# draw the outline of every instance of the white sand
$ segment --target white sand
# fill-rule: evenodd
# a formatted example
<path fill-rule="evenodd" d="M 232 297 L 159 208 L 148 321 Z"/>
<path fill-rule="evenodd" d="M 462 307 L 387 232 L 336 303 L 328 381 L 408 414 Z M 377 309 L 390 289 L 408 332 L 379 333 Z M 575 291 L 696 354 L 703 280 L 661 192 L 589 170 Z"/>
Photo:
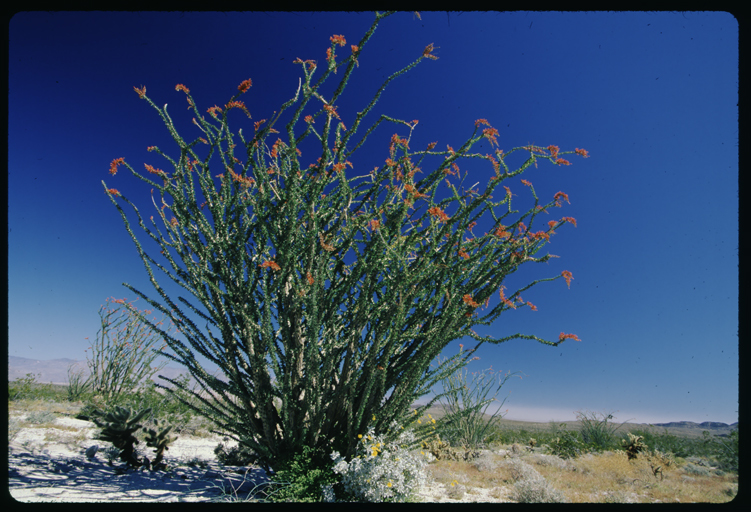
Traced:
<path fill-rule="evenodd" d="M 165 461 L 172 467 L 168 472 L 126 469 L 118 459 L 111 467 L 104 452 L 109 443 L 92 439 L 98 430 L 92 422 L 68 418 L 56 418 L 52 428 L 26 427 L 17 432 L 9 443 L 9 489 L 12 497 L 20 502 L 195 502 L 228 501 L 249 497 L 255 486 L 269 480 L 263 469 L 223 466 L 216 460 L 213 450 L 223 440 L 219 437 L 201 438 L 180 435 L 165 454 Z M 467 488 L 461 499 L 448 498 L 449 490 L 442 484 L 435 483 L 418 490 L 419 500 L 426 502 L 496 502 L 507 501 L 504 493 L 498 498 L 490 496 L 491 489 Z M 93 459 L 88 459 L 84 452 L 95 443 L 99 448 Z M 154 451 L 139 442 L 140 454 L 150 456 Z M 190 461 L 199 463 L 190 466 Z"/>

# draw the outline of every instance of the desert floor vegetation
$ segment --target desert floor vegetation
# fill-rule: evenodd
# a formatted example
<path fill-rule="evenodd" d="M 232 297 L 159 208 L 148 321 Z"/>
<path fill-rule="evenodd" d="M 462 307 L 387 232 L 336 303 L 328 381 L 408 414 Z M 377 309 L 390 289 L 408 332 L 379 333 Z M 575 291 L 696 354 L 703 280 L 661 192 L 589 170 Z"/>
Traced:
<path fill-rule="evenodd" d="M 516 422 L 501 420 L 494 423 L 483 443 L 474 447 L 451 446 L 447 443 L 426 441 L 412 453 L 426 457 L 426 482 L 413 492 L 408 501 L 476 502 L 492 501 L 517 502 L 613 503 L 719 503 L 731 501 L 738 492 L 737 456 L 728 458 L 725 448 L 735 439 L 737 451 L 737 435 L 722 439 L 711 436 L 684 436 L 635 425 L 624 425 L 601 446 L 588 445 L 582 440 L 587 437 L 586 426 L 605 422 L 608 416 L 588 414 L 583 421 L 570 424 Z M 45 429 L 45 442 L 84 448 L 93 441 L 75 427 L 62 425 L 54 419 L 62 417 L 75 418 L 86 411 L 87 400 L 69 401 L 65 386 L 43 385 L 29 378 L 9 384 L 9 444 L 22 428 Z M 168 404 L 178 438 L 213 437 L 215 426 L 174 404 Z M 224 445 L 224 449 L 215 453 L 218 461 L 233 465 L 249 464 L 239 449 Z M 169 398 L 150 396 L 148 390 L 128 394 L 130 402 L 138 406 L 163 404 Z M 440 409 L 432 408 L 424 424 L 433 424 L 439 433 L 444 415 Z M 627 450 L 628 439 L 642 439 L 640 451 L 630 460 Z M 295 501 L 294 493 L 287 492 L 286 500 Z M 267 498 L 257 496 L 249 499 L 261 501 Z M 178 467 L 191 461 L 174 462 Z M 165 462 L 172 462 L 167 451 Z M 606 425 L 597 428 L 615 430 Z M 154 425 L 150 419 L 143 424 Z"/>

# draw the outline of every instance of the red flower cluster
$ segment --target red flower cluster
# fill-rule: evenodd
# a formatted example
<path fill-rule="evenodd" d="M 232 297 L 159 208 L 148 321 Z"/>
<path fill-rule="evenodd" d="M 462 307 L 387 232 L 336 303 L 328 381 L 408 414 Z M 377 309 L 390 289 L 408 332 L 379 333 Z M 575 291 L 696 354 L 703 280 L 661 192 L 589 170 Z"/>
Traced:
<path fill-rule="evenodd" d="M 273 270 L 277 271 L 280 270 L 280 266 L 275 262 L 272 260 L 268 260 L 258 266 L 262 268 L 269 267 Z"/>
<path fill-rule="evenodd" d="M 331 35 L 330 40 L 333 44 L 337 44 L 341 47 L 343 47 L 346 43 L 346 41 L 343 35 Z"/>
<path fill-rule="evenodd" d="M 572 217 L 564 217 L 560 220 L 565 221 L 571 223 L 576 227 L 576 219 Z"/>
<path fill-rule="evenodd" d="M 505 286 L 501 286 L 499 290 L 499 295 L 502 302 L 507 306 L 513 309 L 516 309 L 516 305 L 511 301 L 505 297 L 503 290 L 505 289 Z"/>
<path fill-rule="evenodd" d="M 494 235 L 500 238 L 509 238 L 511 237 L 511 233 L 507 231 L 506 232 L 506 227 L 502 225 L 499 225 L 499 226 L 494 233 Z"/>
<path fill-rule="evenodd" d="M 556 202 L 556 206 L 561 207 L 562 205 L 561 199 L 562 200 L 564 200 L 570 204 L 569 198 L 568 198 L 567 194 L 564 193 L 560 191 L 559 192 L 555 194 L 554 199 Z"/>
<path fill-rule="evenodd" d="M 336 110 L 337 107 L 331 105 L 325 104 L 323 107 L 326 112 L 327 112 L 329 116 L 333 116 L 337 119 L 341 120 Z"/>
<path fill-rule="evenodd" d="M 570 288 L 570 283 L 573 278 L 572 275 L 573 274 L 569 271 L 564 271 L 563 270 L 562 275 L 566 281 L 569 288 Z"/>
<path fill-rule="evenodd" d="M 186 93 L 187 95 L 190 92 L 188 88 L 182 84 L 177 84 L 175 88 L 176 91 L 182 91 Z"/>
<path fill-rule="evenodd" d="M 244 81 L 238 86 L 238 90 L 242 93 L 246 92 L 252 85 L 252 83 L 251 79 L 248 79 Z"/>
<path fill-rule="evenodd" d="M 117 174 L 117 169 L 118 165 L 125 165 L 124 158 L 118 158 L 116 159 L 115 159 L 111 162 L 110 167 L 109 173 L 113 175 Z"/>
<path fill-rule="evenodd" d="M 229 168 L 229 172 L 232 179 L 243 187 L 248 188 L 255 184 L 255 179 L 248 177 L 244 177 L 235 173 L 235 172 L 230 169 Z"/>
<path fill-rule="evenodd" d="M 238 108 L 244 111 L 246 115 L 250 118 L 251 118 L 251 116 L 245 105 L 242 101 L 231 101 L 224 106 L 228 110 L 234 108 Z"/>
<path fill-rule="evenodd" d="M 491 142 L 491 145 L 497 145 L 497 141 L 496 137 L 500 134 L 499 133 L 496 128 L 487 128 L 483 130 L 483 137 L 484 137 Z"/>
<path fill-rule="evenodd" d="M 215 106 L 209 108 L 207 111 L 209 114 L 216 118 L 217 116 L 217 112 L 222 112 L 222 109 L 219 107 L 215 105 Z"/>
<path fill-rule="evenodd" d="M 444 222 L 450 219 L 450 218 L 443 210 L 438 207 L 433 207 L 429 209 L 428 208 L 428 213 L 438 218 L 440 222 Z"/>
<path fill-rule="evenodd" d="M 576 341 L 582 341 L 574 334 L 564 334 L 562 331 L 559 336 L 559 342 L 561 342 L 565 340 L 566 339 L 573 339 Z"/>
<path fill-rule="evenodd" d="M 437 60 L 439 58 L 438 57 L 431 54 L 433 52 L 434 48 L 434 43 L 430 43 L 424 50 L 423 53 L 423 57 L 425 57 L 429 58 L 433 60 Z"/>
<path fill-rule="evenodd" d="M 144 164 L 147 171 L 152 174 L 165 174 L 163 173 L 165 172 L 160 169 L 156 169 L 152 166 L 148 164 Z"/>

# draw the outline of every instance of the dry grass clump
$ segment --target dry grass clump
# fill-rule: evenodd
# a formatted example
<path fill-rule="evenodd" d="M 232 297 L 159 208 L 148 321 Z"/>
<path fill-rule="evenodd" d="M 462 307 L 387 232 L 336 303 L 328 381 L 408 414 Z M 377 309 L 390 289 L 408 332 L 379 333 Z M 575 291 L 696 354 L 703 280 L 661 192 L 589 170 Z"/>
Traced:
<path fill-rule="evenodd" d="M 587 454 L 575 459 L 562 459 L 552 455 L 521 451 L 515 454 L 510 450 L 501 450 L 495 453 L 483 451 L 480 457 L 472 461 L 439 460 L 427 465 L 432 479 L 446 488 L 449 497 L 470 494 L 472 488 L 491 489 L 489 495 L 495 498 L 505 497 L 517 502 L 628 503 L 678 503 L 700 502 L 720 503 L 732 500 L 738 492 L 737 474 L 720 472 L 697 462 L 673 461 L 670 456 L 651 451 L 641 454 L 630 462 L 625 452 L 621 451 Z"/>
<path fill-rule="evenodd" d="M 574 465 L 569 461 L 561 458 L 557 456 L 540 453 L 529 454 L 527 458 L 528 462 L 541 466 L 551 466 L 561 470 L 574 470 Z"/>
<path fill-rule="evenodd" d="M 514 481 L 514 487 L 510 497 L 514 500 L 521 503 L 563 503 L 568 501 L 564 494 L 558 490 L 539 473 L 536 469 L 526 462 L 518 458 L 506 460 L 505 465 L 510 467 L 512 477 Z"/>
<path fill-rule="evenodd" d="M 636 459 L 629 461 L 625 453 L 620 451 L 597 454 L 588 454 L 571 461 L 572 469 L 562 470 L 553 466 L 540 466 L 539 471 L 554 487 L 565 490 L 565 495 L 573 503 L 608 503 L 723 502 L 730 501 L 737 491 L 737 475 L 731 474 L 702 476 L 691 473 L 688 480 L 686 470 L 676 464 L 665 464 L 666 459 L 655 453 L 640 454 Z M 655 471 L 659 466 L 662 471 Z"/>

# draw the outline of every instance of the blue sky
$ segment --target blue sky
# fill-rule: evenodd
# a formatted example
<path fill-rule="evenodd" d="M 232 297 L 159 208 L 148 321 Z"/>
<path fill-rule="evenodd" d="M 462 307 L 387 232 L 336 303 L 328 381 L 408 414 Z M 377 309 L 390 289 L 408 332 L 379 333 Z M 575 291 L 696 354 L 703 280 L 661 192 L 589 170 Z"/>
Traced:
<path fill-rule="evenodd" d="M 475 119 L 486 118 L 499 132 L 498 143 L 505 150 L 529 144 L 587 149 L 589 158 L 570 155 L 572 166 L 556 166 L 544 161 L 523 175 L 544 200 L 563 190 L 571 201 L 550 217 L 574 216 L 578 226 L 562 226 L 544 250 L 560 258 L 522 268 L 505 283 L 511 291 L 534 279 L 573 272 L 570 290 L 563 280 L 538 285 L 523 296 L 539 308 L 511 311 L 478 332 L 499 337 L 519 332 L 556 340 L 561 331 L 579 336 L 554 348 L 521 339 L 482 347 L 470 368 L 522 372 L 500 391 L 510 418 L 539 421 L 575 419 L 574 411 L 612 412 L 618 421 L 738 421 L 738 23 L 731 14 L 718 12 L 626 13 L 486 12 L 482 13 L 404 12 L 384 19 L 363 54 L 338 110 L 353 117 L 389 74 L 409 63 L 433 42 L 438 61 L 427 60 L 388 87 L 377 110 L 404 120 L 419 119 L 410 147 L 460 145 L 471 135 Z M 109 162 L 121 156 L 134 167 L 162 164 L 146 147 L 157 145 L 174 154 L 174 145 L 156 113 L 132 89 L 143 85 L 157 106 L 167 103 L 180 133 L 191 139 L 197 136 L 183 95 L 174 85 L 183 83 L 203 109 L 226 102 L 245 78 L 254 84 L 242 97 L 255 121 L 266 118 L 295 93 L 302 72 L 295 58 L 324 61 L 330 35 L 341 34 L 354 45 L 373 22 L 373 13 L 184 13 L 26 12 L 10 20 L 9 83 L 9 231 L 9 355 L 40 359 L 81 358 L 98 328 L 98 309 L 108 297 L 135 299 L 123 281 L 153 295 L 145 270 L 118 214 L 103 191 L 101 181 L 126 193 L 146 213 L 152 208 L 147 186 L 124 173 L 109 176 Z M 383 125 L 355 163 L 369 169 L 386 159 L 388 139 L 398 128 Z M 530 194 L 517 178 L 507 181 L 521 207 Z M 488 166 L 478 167 L 465 183 L 487 183 Z M 492 151 L 485 141 L 475 149 L 483 153 Z M 447 348 L 446 355 L 458 350 L 459 339 Z"/>

